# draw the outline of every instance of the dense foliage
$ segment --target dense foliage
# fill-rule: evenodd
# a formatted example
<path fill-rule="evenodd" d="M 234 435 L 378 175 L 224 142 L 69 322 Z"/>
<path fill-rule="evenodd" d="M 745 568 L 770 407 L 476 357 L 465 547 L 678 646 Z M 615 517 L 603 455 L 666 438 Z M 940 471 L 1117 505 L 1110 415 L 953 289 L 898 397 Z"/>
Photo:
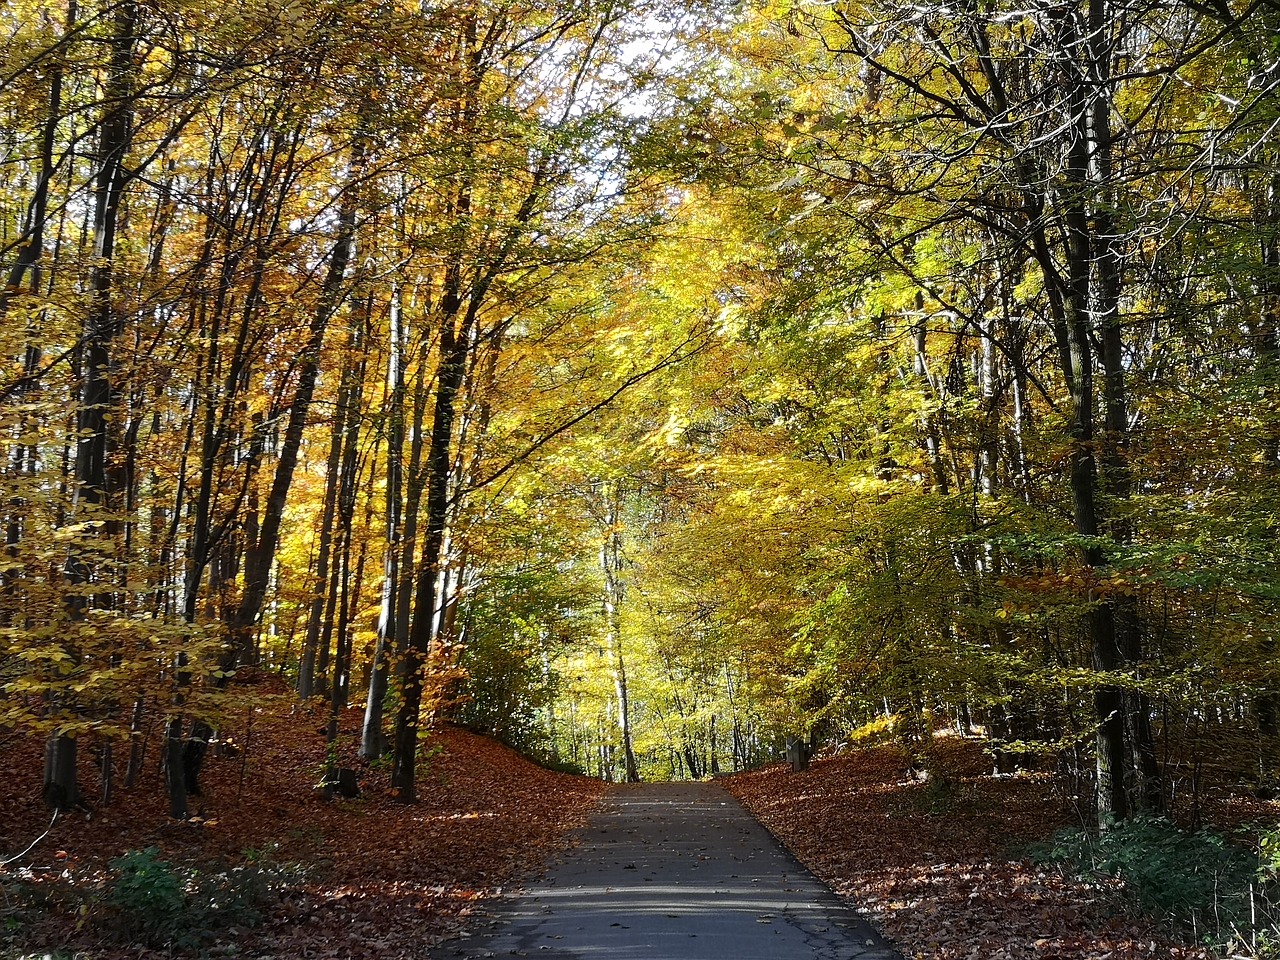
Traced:
<path fill-rule="evenodd" d="M 928 767 L 936 726 L 983 731 L 999 767 L 1056 762 L 1074 781 L 1085 819 L 1199 808 L 1206 762 L 1264 789 L 1276 780 L 1280 297 L 1280 11 L 1273 2 L 1009 4 L 758 3 L 731 7 L 650 3 L 420 4 L 258 0 L 216 13 L 195 4 L 23 0 L 0 13 L 0 264 L 3 558 L 0 562 L 0 725 L 49 737 L 45 799 L 63 809 L 81 802 L 79 743 L 94 742 L 105 799 L 121 762 L 132 783 L 151 730 L 162 740 L 174 816 L 183 818 L 238 669 L 275 669 L 329 705 L 329 738 L 352 700 L 365 700 L 364 759 L 390 754 L 398 796 L 413 800 L 420 727 L 448 712 L 534 752 L 604 777 L 703 776 L 774 755 L 784 744 L 894 734 Z"/>

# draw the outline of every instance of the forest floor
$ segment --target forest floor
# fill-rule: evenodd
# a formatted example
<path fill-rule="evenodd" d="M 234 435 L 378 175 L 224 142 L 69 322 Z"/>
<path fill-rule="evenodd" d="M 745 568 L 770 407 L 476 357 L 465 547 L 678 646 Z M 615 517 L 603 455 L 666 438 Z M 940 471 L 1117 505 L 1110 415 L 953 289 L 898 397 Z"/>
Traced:
<path fill-rule="evenodd" d="M 361 712 L 343 714 L 340 754 L 360 775 L 361 797 L 325 803 L 315 786 L 325 761 L 324 711 L 292 707 L 292 695 L 265 682 L 246 698 L 237 755 L 209 758 L 198 818 L 180 824 L 169 820 L 153 735 L 143 784 L 108 806 L 59 818 L 44 837 L 49 817 L 37 796 L 42 744 L 0 732 L 0 958 L 49 956 L 69 960 L 150 960 L 171 955 L 153 860 L 134 865 L 141 885 L 108 893 L 123 853 L 153 848 L 189 889 L 245 886 L 254 869 L 276 882 L 258 919 L 199 905 L 190 893 L 176 925 L 199 941 L 188 955 L 310 958 L 418 958 L 450 938 L 467 937 L 471 914 L 565 843 L 608 789 L 596 781 L 547 772 L 489 740 L 448 727 L 434 734 L 424 750 L 417 805 L 405 806 L 391 798 L 386 768 L 362 766 L 354 758 Z M 1060 791 L 1048 775 L 987 776 L 979 743 L 952 738 L 937 741 L 938 775 L 926 783 L 908 779 L 901 753 L 888 746 L 863 749 L 820 760 L 798 775 L 780 764 L 721 780 L 814 872 L 865 912 L 910 960 L 1202 960 L 1212 954 L 1169 939 L 1159 926 L 1126 914 L 1114 889 L 1068 880 L 1024 857 L 1028 843 L 1045 840 L 1070 819 Z M 1280 822 L 1280 805 L 1237 801 L 1215 819 Z M 81 784 L 90 793 L 97 780 L 85 756 Z"/>
<path fill-rule="evenodd" d="M 909 777 L 903 753 L 891 745 L 855 750 L 816 761 L 802 774 L 779 764 L 726 778 L 726 786 L 812 871 L 857 905 L 910 960 L 1209 960 L 1217 954 L 1170 937 L 1167 927 L 1129 911 L 1119 886 L 1069 879 L 1026 854 L 1074 820 L 1061 790 L 1049 774 L 989 775 L 990 764 L 977 741 L 950 737 L 935 740 L 935 776 L 923 782 Z M 1226 826 L 1247 822 L 1280 823 L 1280 805 L 1223 793 L 1208 806 L 1208 820 Z"/>
<path fill-rule="evenodd" d="M 430 946 L 460 933 L 478 902 L 500 893 L 504 884 L 530 870 L 596 807 L 605 785 L 593 780 L 544 771 L 501 745 L 458 729 L 444 728 L 425 743 L 416 805 L 404 805 L 391 798 L 387 768 L 370 768 L 355 760 L 362 711 L 352 709 L 342 715 L 341 762 L 358 770 L 362 794 L 356 799 L 325 802 L 316 788 L 326 757 L 323 710 L 290 709 L 290 694 L 257 694 L 252 729 L 238 756 L 208 758 L 198 818 L 182 823 L 170 821 L 153 742 L 150 746 L 144 784 L 107 807 L 62 817 L 30 853 L 0 867 L 0 958 L 53 956 L 77 960 L 145 960 L 170 955 L 162 928 L 140 937 L 137 909 L 155 914 L 168 906 L 145 891 L 119 891 L 113 904 L 105 892 L 110 862 L 128 851 L 155 847 L 166 863 L 199 865 L 203 875 L 217 883 L 215 863 L 232 868 L 249 864 L 286 881 L 254 927 L 197 910 L 178 920 L 185 936 L 204 934 L 196 952 L 209 956 L 324 958 L 422 958 Z M 46 829 L 50 817 L 38 798 L 42 744 L 0 736 L 0 863 L 14 857 Z M 81 775 L 82 790 L 92 791 L 96 776 L 87 765 Z M 157 889 L 143 864 L 144 886 Z"/>

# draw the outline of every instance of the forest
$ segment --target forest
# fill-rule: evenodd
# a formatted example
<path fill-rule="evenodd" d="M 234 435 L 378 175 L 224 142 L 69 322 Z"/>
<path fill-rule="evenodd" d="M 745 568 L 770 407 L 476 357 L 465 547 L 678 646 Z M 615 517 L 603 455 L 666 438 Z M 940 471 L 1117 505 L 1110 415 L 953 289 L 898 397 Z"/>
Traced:
<path fill-rule="evenodd" d="M 349 711 L 362 712 L 361 758 L 388 765 L 398 800 L 416 799 L 424 733 L 444 719 L 490 734 L 551 766 L 610 780 L 699 778 L 818 748 L 893 738 L 928 770 L 940 728 L 985 736 L 995 769 L 1052 769 L 1072 783 L 1083 820 L 1103 825 L 1170 808 L 1197 817 L 1206 776 L 1228 777 L 1262 794 L 1280 787 L 1280 575 L 1280 4 L 1273 0 L 949 0 L 908 5 L 871 0 L 377 0 L 12 0 L 0 9 L 0 516 L 0 731 L 47 741 L 45 769 L 29 769 L 29 792 L 62 811 L 109 801 L 162 757 L 172 818 L 188 817 L 203 769 L 257 677 L 277 675 L 323 711 L 331 743 Z"/>

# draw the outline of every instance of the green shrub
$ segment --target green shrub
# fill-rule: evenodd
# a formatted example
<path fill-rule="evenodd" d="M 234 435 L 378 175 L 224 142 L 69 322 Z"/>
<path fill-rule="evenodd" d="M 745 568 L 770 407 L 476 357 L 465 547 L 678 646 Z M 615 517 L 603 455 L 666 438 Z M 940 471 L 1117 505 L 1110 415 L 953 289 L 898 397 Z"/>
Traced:
<path fill-rule="evenodd" d="M 167 942 L 179 934 L 186 909 L 186 902 L 182 883 L 172 865 L 158 858 L 158 848 L 150 847 L 143 850 L 131 851 L 110 863 L 115 875 L 107 891 L 107 903 L 115 911 L 124 932 L 130 936 L 138 936 L 152 942 Z"/>
<path fill-rule="evenodd" d="M 1246 847 L 1231 841 L 1226 835 L 1210 830 L 1184 831 L 1165 818 L 1141 816 L 1114 825 L 1097 836 L 1075 829 L 1060 833 L 1041 857 L 1085 879 L 1117 878 L 1123 882 L 1122 894 L 1133 908 L 1171 924 L 1176 929 L 1206 941 L 1254 940 L 1275 928 L 1269 897 L 1276 867 L 1268 865 L 1268 841 L 1264 836 L 1262 860 Z"/>
<path fill-rule="evenodd" d="M 106 891 L 106 902 L 120 933 L 134 941 L 189 950 L 206 945 L 229 925 L 252 926 L 261 921 L 263 908 L 294 876 L 289 868 L 255 859 L 243 867 L 215 868 L 176 865 L 160 858 L 156 847 L 130 852 L 110 863 L 114 875 Z"/>
<path fill-rule="evenodd" d="M 555 772 L 582 776 L 586 775 L 586 769 L 581 765 L 568 758 L 559 756 L 547 748 L 519 750 L 524 757 L 546 769 Z"/>
<path fill-rule="evenodd" d="M 950 813 L 961 799 L 961 785 L 959 781 L 945 774 L 935 773 L 925 781 L 916 798 L 918 808 L 933 815 L 944 815 Z"/>

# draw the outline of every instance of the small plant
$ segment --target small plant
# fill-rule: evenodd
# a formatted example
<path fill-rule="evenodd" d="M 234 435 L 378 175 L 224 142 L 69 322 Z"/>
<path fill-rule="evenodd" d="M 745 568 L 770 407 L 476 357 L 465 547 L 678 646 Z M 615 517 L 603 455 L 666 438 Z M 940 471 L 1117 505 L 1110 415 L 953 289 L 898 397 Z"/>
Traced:
<path fill-rule="evenodd" d="M 241 855 L 247 864 L 264 864 L 270 862 L 279 848 L 279 843 L 270 843 L 263 849 L 248 847 L 241 851 Z"/>
<path fill-rule="evenodd" d="M 919 802 L 927 812 L 937 815 L 945 814 L 951 810 L 957 801 L 959 793 L 959 783 L 949 776 L 942 774 L 935 774 L 925 781 Z"/>
<path fill-rule="evenodd" d="M 181 935 L 186 905 L 183 885 L 172 865 L 160 859 L 158 848 L 150 847 L 143 850 L 131 851 L 110 863 L 116 875 L 108 890 L 107 899 L 109 906 L 114 909 L 126 935 L 137 936 L 152 942 L 167 943 Z"/>
<path fill-rule="evenodd" d="M 265 856 L 255 853 L 245 866 L 215 869 L 175 865 L 160 858 L 158 849 L 153 847 L 130 852 L 110 863 L 115 875 L 108 887 L 106 900 L 122 935 L 152 945 L 194 950 L 210 943 L 221 930 L 233 925 L 254 926 L 262 919 L 262 909 L 295 875 L 289 868 L 271 863 Z"/>
<path fill-rule="evenodd" d="M 1280 864 L 1280 837 L 1274 831 L 1261 837 L 1259 858 L 1221 833 L 1209 830 L 1184 831 L 1165 818 L 1145 816 L 1117 823 L 1096 836 L 1077 829 L 1061 832 L 1039 858 L 1086 879 L 1116 878 L 1123 882 L 1122 893 L 1132 908 L 1165 921 L 1178 930 L 1206 942 L 1249 941 L 1260 943 L 1275 932 L 1270 901 L 1266 898 Z"/>
<path fill-rule="evenodd" d="M 1269 828 L 1261 830 L 1258 843 L 1259 851 L 1259 859 L 1258 872 L 1261 879 L 1272 881 L 1280 880 L 1280 828 Z"/>
<path fill-rule="evenodd" d="M 540 752 L 528 758 L 546 769 L 556 772 L 581 776 L 586 776 L 586 769 L 579 763 L 567 758 L 558 757 L 548 752 Z"/>

